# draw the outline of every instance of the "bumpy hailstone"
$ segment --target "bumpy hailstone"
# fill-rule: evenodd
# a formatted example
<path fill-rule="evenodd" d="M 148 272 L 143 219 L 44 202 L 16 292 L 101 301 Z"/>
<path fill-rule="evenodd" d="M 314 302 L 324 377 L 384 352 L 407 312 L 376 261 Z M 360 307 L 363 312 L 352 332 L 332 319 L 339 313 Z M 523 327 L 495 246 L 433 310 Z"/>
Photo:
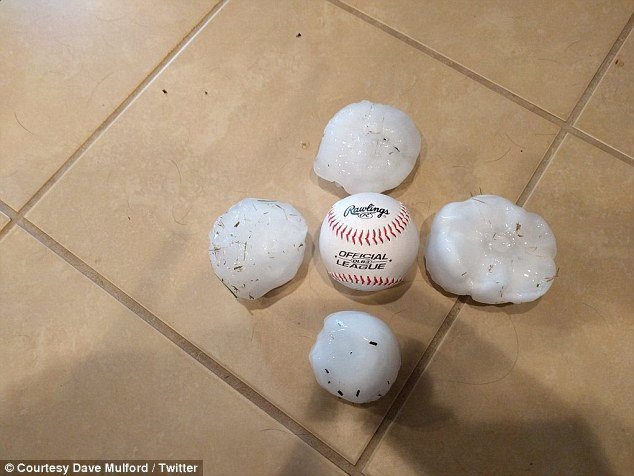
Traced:
<path fill-rule="evenodd" d="M 334 182 L 341 186 L 350 194 L 365 192 L 381 192 L 395 188 L 410 174 L 420 153 L 421 145 L 421 135 L 409 116 L 402 111 L 387 105 L 377 104 L 365 100 L 347 106 L 337 112 L 327 125 L 314 164 L 314 170 L 316 174 L 327 181 Z"/>
<path fill-rule="evenodd" d="M 386 394 L 396 379 L 401 363 L 399 346 L 396 338 L 388 326 L 381 320 L 367 313 L 352 311 L 341 311 L 329 315 L 324 321 L 324 326 L 310 352 L 310 360 L 317 382 L 326 390 L 335 396 L 356 403 L 367 403 L 377 400 Z"/>
<path fill-rule="evenodd" d="M 471 295 L 474 300 L 483 303 L 496 304 L 508 302 L 519 303 L 534 301 L 547 292 L 556 276 L 556 266 L 554 260 L 556 253 L 556 242 L 552 230 L 540 215 L 528 212 L 504 198 L 493 195 L 479 195 L 462 202 L 456 202 L 445 205 L 435 216 L 426 245 L 425 257 L 427 270 L 434 281 L 449 292 L 461 295 Z"/>
<path fill-rule="evenodd" d="M 247 198 L 232 206 L 225 214 L 217 218 L 210 233 L 210 243 L 209 255 L 215 273 L 225 285 L 236 297 L 244 299 L 257 299 L 271 290 L 288 282 L 295 276 L 303 260 L 307 230 L 306 222 L 300 213 L 291 205 L 277 201 Z"/>

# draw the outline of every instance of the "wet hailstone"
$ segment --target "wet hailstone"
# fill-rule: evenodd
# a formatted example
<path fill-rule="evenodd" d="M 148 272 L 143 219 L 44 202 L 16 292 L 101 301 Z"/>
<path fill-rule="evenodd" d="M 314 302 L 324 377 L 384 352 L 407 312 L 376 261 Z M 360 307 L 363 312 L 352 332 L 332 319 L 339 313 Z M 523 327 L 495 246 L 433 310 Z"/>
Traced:
<path fill-rule="evenodd" d="M 552 231 L 541 216 L 527 211 L 504 198 L 493 195 L 479 195 L 462 202 L 448 203 L 435 215 L 426 244 L 425 257 L 426 266 L 432 279 L 446 291 L 461 295 L 470 295 L 478 302 L 496 304 L 509 302 L 522 303 L 536 300 L 548 291 L 557 273 L 555 262 L 556 242 Z"/>
<path fill-rule="evenodd" d="M 364 192 L 381 192 L 395 188 L 409 175 L 413 168 L 421 150 L 421 135 L 409 116 L 402 111 L 387 105 L 377 104 L 365 100 L 347 106 L 336 113 L 326 126 L 314 164 L 314 171 L 319 177 L 342 186 L 349 194 Z"/>
<path fill-rule="evenodd" d="M 210 232 L 210 245 L 209 254 L 212 266 L 217 276 L 236 297 L 243 299 L 257 299 L 271 290 L 288 282 L 295 276 L 303 260 L 307 230 L 306 222 L 300 213 L 291 205 L 273 200 L 247 198 L 234 205 L 225 213 L 217 218 Z"/>
<path fill-rule="evenodd" d="M 401 363 L 399 346 L 395 336 L 387 325 L 381 320 L 367 313 L 354 311 L 341 311 L 329 315 L 324 321 L 324 326 L 310 352 L 310 361 L 317 382 L 332 395 L 356 403 L 367 403 L 377 400 L 386 394 L 396 379 Z"/>

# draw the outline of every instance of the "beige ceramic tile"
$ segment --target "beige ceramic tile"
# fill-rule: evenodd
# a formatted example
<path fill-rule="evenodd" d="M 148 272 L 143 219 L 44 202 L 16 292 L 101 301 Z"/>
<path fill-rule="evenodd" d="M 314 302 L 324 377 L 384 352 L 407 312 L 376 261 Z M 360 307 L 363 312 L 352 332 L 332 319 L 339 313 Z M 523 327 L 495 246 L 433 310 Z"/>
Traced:
<path fill-rule="evenodd" d="M 25 203 L 166 55 L 180 41 L 215 4 L 217 0 L 167 1 L 144 0 L 132 2 L 119 0 L 105 2 L 97 0 L 66 0 L 62 2 L 5 0 L 0 5 L 0 35 L 2 42 L 0 53 L 0 197 L 16 210 Z"/>
<path fill-rule="evenodd" d="M 576 127 L 634 158 L 634 35 L 631 33 L 612 63 L 605 76 L 595 91 L 576 124 Z"/>
<path fill-rule="evenodd" d="M 417 222 L 426 229 L 431 214 L 447 201 L 466 198 L 479 189 L 517 198 L 557 131 L 554 126 L 326 2 L 273 1 L 232 1 L 53 189 L 27 216 L 73 251 L 349 459 L 355 461 L 380 422 L 396 391 L 375 405 L 357 408 L 334 400 L 314 382 L 307 355 L 326 315 L 337 310 L 358 309 L 372 312 L 390 324 L 401 341 L 404 363 L 397 387 L 403 383 L 454 301 L 435 290 L 417 267 L 400 287 L 374 295 L 349 294 L 334 288 L 314 251 L 317 230 L 330 205 L 339 198 L 333 188 L 315 179 L 311 166 L 326 122 L 342 106 L 365 97 L 402 108 L 410 114 L 427 139 L 426 153 L 413 178 L 391 194 L 411 206 Z M 247 196 L 282 200 L 294 204 L 307 219 L 311 235 L 305 262 L 294 282 L 256 303 L 237 302 L 213 274 L 208 258 L 208 231 L 215 218 L 235 202 Z"/>
<path fill-rule="evenodd" d="M 370 462 L 367 475 L 447 474 L 576 474 L 633 474 L 634 468 L 632 445 L 634 434 L 634 381 L 633 320 L 634 259 L 632 254 L 634 169 L 576 138 L 567 138 L 526 207 L 542 215 L 552 227 L 557 238 L 560 273 L 549 293 L 537 302 L 523 305 L 489 306 L 470 305 L 463 309 L 431 364 Z"/>
<path fill-rule="evenodd" d="M 0 212 L 0 230 L 7 224 L 8 224 L 10 220 L 4 213 Z"/>
<path fill-rule="evenodd" d="M 1 262 L 0 267 L 0 333 L 3 337 L 0 355 L 3 364 L 0 368 L 0 459 L 147 458 L 203 459 L 208 472 L 215 474 L 342 474 L 338 469 L 184 353 L 25 232 L 15 228 L 0 243 Z"/>
<path fill-rule="evenodd" d="M 564 119 L 568 116 L 625 25 L 634 8 L 633 0 L 616 0 L 607 2 L 600 0 L 542 0 L 527 2 L 502 2 L 498 0 L 473 1 L 463 0 L 450 2 L 439 0 L 422 2 L 414 0 L 398 0 L 387 2 L 376 0 L 343 0 L 347 3 L 539 106 Z"/>

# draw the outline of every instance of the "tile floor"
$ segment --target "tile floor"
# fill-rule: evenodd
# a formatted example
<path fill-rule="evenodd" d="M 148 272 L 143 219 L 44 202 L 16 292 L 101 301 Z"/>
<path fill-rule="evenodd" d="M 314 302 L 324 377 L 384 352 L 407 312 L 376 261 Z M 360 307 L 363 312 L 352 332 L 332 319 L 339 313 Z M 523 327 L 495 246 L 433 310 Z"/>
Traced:
<path fill-rule="evenodd" d="M 0 374 L 0 458 L 76 458 L 204 458 L 208 474 L 519 474 L 631 474 L 634 470 L 634 349 L 633 288 L 634 154 L 632 1 L 568 1 L 506 4 L 489 1 L 449 8 L 447 2 L 302 0 L 158 2 L 25 2 L 0 1 L 0 104 L 0 331 L 4 338 Z M 414 174 L 390 194 L 410 205 L 424 241 L 434 214 L 442 205 L 481 191 L 503 195 L 544 216 L 558 237 L 560 276 L 543 299 L 527 305 L 483 306 L 439 291 L 425 274 L 423 252 L 402 286 L 367 296 L 332 287 L 315 248 L 321 218 L 342 193 L 315 177 L 310 168 L 326 121 L 343 105 L 365 98 L 396 106 L 408 112 L 425 136 L 424 155 Z M 207 257 L 208 230 L 215 217 L 246 195 L 292 202 L 305 216 L 310 230 L 307 256 L 296 279 L 257 302 L 236 302 L 213 275 Z M 333 399 L 314 382 L 306 354 L 328 313 L 350 308 L 372 312 L 393 327 L 402 348 L 403 366 L 391 393 L 375 404 L 355 407 Z"/>

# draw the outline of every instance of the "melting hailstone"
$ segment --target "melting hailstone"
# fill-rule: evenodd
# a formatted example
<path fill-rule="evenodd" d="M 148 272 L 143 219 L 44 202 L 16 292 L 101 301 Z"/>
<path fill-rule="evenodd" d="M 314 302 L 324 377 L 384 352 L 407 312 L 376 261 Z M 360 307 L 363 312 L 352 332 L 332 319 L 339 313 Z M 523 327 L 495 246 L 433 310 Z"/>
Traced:
<path fill-rule="evenodd" d="M 306 222 L 300 213 L 291 205 L 276 201 L 247 198 L 234 205 L 224 214 L 217 218 L 210 232 L 210 245 L 209 254 L 212 266 L 216 274 L 225 285 L 236 297 L 244 299 L 257 299 L 271 290 L 288 282 L 295 276 L 303 260 L 307 230 Z"/>
<path fill-rule="evenodd" d="M 346 106 L 336 113 L 326 126 L 318 152 L 314 162 L 314 171 L 319 177 L 342 186 L 349 194 L 365 192 L 381 192 L 395 188 L 409 175 L 413 168 L 421 150 L 421 135 L 409 116 L 402 111 L 387 105 L 377 104 L 366 100 Z"/>
<path fill-rule="evenodd" d="M 390 328 L 381 320 L 367 313 L 354 311 L 340 311 L 326 317 L 323 328 L 319 334 L 310 352 L 310 362 L 317 382 L 326 390 L 335 396 L 356 403 L 367 403 L 377 400 L 386 394 L 396 379 L 401 365 L 401 358 L 398 342 Z"/>
<path fill-rule="evenodd" d="M 538 215 L 527 211 L 504 198 L 493 195 L 479 195 L 462 202 L 456 202 L 445 205 L 435 216 L 426 245 L 425 256 L 426 267 L 432 279 L 448 292 L 461 295 L 471 295 L 475 301 L 491 304 L 511 302 L 522 303 L 536 300 L 548 291 L 556 275 L 555 257 L 556 253 L 556 242 L 552 231 L 546 222 Z"/>

